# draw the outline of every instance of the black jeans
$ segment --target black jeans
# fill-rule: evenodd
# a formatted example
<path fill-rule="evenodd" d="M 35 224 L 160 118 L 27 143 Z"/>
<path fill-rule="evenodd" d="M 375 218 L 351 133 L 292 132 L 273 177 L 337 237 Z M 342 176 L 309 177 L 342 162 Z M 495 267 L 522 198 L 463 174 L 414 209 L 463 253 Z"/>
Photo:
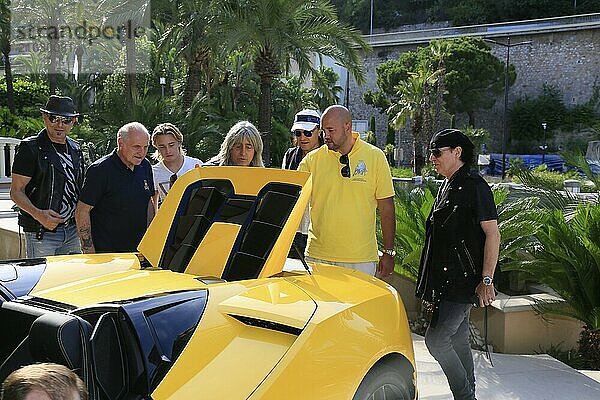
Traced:
<path fill-rule="evenodd" d="M 429 351 L 438 362 L 446 376 L 455 400 L 473 400 L 475 396 L 475 388 L 474 365 L 469 340 L 469 319 L 471 304 L 459 303 L 442 300 L 439 305 L 437 324 L 433 327 L 428 327 L 425 336 L 425 342 Z"/>

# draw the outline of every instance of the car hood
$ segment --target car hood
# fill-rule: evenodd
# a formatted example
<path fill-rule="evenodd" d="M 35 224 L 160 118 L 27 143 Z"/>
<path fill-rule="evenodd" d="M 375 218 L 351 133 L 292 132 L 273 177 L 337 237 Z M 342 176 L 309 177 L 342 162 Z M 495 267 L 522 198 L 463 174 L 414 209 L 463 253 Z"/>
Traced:
<path fill-rule="evenodd" d="M 199 167 L 192 170 L 177 179 L 139 245 L 138 249 L 148 262 L 154 267 L 193 274 L 197 276 L 208 276 L 236 280 L 268 277 L 281 272 L 295 234 L 309 199 L 312 183 L 309 173 L 277 169 L 245 167 Z"/>

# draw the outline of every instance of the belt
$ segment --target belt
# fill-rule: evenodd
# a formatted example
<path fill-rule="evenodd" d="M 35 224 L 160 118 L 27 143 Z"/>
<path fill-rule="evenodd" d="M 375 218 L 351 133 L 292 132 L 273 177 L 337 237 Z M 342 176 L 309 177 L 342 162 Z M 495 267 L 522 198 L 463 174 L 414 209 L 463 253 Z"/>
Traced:
<path fill-rule="evenodd" d="M 72 217 L 71 218 L 62 223 L 58 224 L 57 227 L 67 227 L 67 226 L 75 224 L 75 219 L 76 218 Z"/>

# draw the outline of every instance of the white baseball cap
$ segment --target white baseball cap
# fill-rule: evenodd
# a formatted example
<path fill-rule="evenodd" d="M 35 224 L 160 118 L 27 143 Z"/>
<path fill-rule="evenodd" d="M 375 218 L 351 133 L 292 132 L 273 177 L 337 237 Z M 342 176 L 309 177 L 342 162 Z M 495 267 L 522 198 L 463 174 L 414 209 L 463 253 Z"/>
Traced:
<path fill-rule="evenodd" d="M 321 115 L 318 111 L 309 109 L 305 109 L 297 113 L 294 118 L 294 122 L 292 126 L 291 131 L 301 130 L 312 131 L 314 128 L 319 126 L 320 124 Z"/>

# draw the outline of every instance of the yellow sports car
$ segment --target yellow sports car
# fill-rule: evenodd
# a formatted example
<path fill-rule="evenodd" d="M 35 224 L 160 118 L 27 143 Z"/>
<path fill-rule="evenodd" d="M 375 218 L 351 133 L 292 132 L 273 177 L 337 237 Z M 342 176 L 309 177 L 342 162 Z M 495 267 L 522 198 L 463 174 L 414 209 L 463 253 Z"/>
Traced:
<path fill-rule="evenodd" d="M 286 258 L 312 189 L 309 173 L 261 168 L 203 167 L 192 170 L 177 180 L 139 245 L 137 253 L 58 256 L 0 263 L 0 322 L 0 380 L 21 366 L 37 362 L 58 362 L 75 370 L 85 380 L 92 399 L 225 399 L 281 399 L 416 399 L 416 376 L 414 354 L 404 306 L 396 291 L 384 282 L 360 272 L 323 264 L 312 264 Z"/>

